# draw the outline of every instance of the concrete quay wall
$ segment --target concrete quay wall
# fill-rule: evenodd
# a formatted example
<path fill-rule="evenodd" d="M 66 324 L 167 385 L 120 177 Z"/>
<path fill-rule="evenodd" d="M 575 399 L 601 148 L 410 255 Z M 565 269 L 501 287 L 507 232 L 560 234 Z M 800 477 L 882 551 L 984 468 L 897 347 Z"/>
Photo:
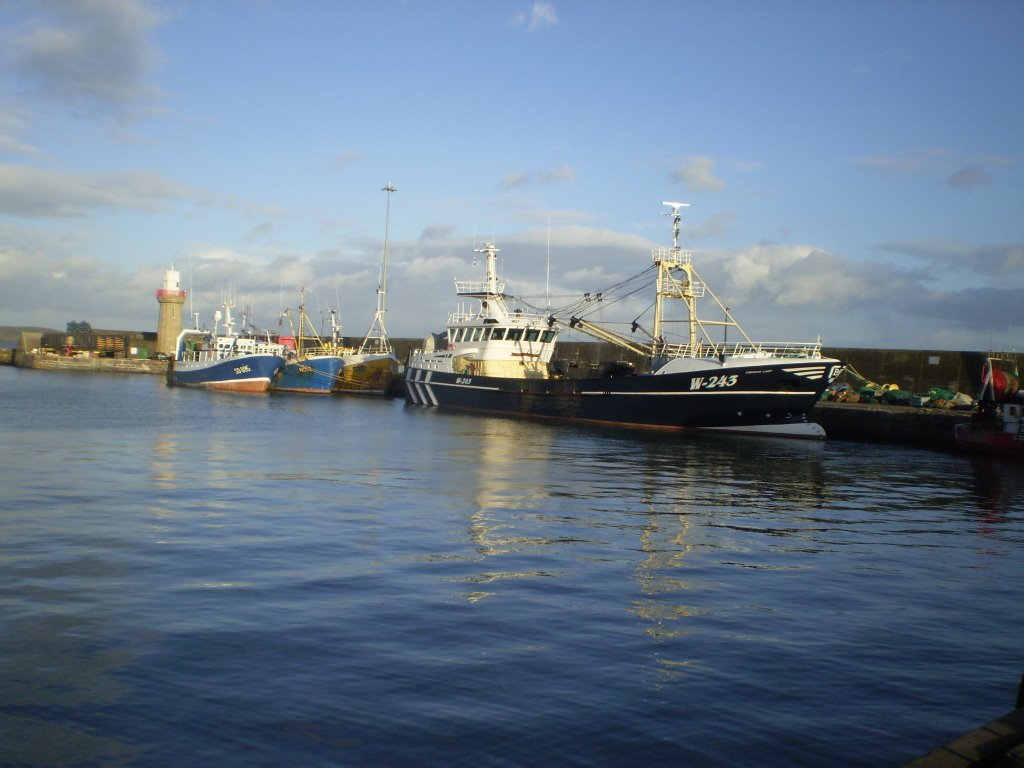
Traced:
<path fill-rule="evenodd" d="M 877 443 L 890 443 L 942 450 L 956 450 L 954 430 L 956 424 L 970 421 L 971 411 L 920 408 L 892 405 L 854 403 L 819 402 L 808 417 L 822 426 L 828 439 L 848 440 Z"/>
<path fill-rule="evenodd" d="M 166 375 L 168 365 L 167 361 L 131 358 L 103 357 L 68 357 L 42 353 L 19 353 L 14 356 L 13 364 L 23 368 L 42 370 L 77 372 L 93 372 Z"/>

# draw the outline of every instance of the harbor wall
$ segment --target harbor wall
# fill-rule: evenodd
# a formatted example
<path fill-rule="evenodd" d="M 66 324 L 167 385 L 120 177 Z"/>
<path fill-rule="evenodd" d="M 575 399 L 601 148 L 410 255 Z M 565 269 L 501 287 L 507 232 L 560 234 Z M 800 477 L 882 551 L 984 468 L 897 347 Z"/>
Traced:
<path fill-rule="evenodd" d="M 970 421 L 971 411 L 922 408 L 878 404 L 819 402 L 810 413 L 809 419 L 823 426 L 828 438 L 863 442 L 900 444 L 939 450 L 956 450 L 955 435 L 955 424 Z"/>
<path fill-rule="evenodd" d="M 166 375 L 169 362 L 141 358 L 119 357 L 100 357 L 66 356 L 44 353 L 23 353 L 17 352 L 15 364 L 19 367 L 40 370 L 52 370 L 72 372 L 90 372 L 151 374 Z"/>
<path fill-rule="evenodd" d="M 854 348 L 824 348 L 823 354 L 844 361 L 849 367 L 840 380 L 855 388 L 859 387 L 862 377 L 880 385 L 895 384 L 902 390 L 913 392 L 926 392 L 932 386 L 975 396 L 980 386 L 982 368 L 988 358 L 985 352 L 920 350 L 897 350 Z"/>

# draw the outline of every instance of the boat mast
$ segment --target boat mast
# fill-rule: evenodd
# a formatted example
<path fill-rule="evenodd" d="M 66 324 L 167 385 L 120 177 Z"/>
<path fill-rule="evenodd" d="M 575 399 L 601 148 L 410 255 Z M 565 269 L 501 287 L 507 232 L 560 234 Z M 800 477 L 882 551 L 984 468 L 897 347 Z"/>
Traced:
<path fill-rule="evenodd" d="M 398 190 L 389 182 L 382 190 L 388 193 L 387 200 L 385 235 L 379 282 L 377 293 L 377 307 L 374 319 L 359 349 L 359 354 L 365 354 L 370 350 L 371 341 L 375 341 L 375 351 L 380 354 L 388 354 L 392 352 L 384 326 L 384 316 L 386 312 L 386 285 L 388 250 L 388 242 L 390 211 L 390 194 Z"/>
<path fill-rule="evenodd" d="M 689 332 L 688 344 L 691 351 L 697 348 L 697 325 L 696 302 L 701 292 L 696 289 L 692 269 L 692 251 L 679 248 L 679 240 L 681 217 L 680 208 L 689 207 L 689 203 L 675 202 L 662 202 L 672 208 L 672 212 L 663 214 L 672 217 L 673 227 L 673 245 L 671 249 L 663 248 L 654 248 L 653 253 L 654 260 L 658 267 L 656 298 L 652 333 L 655 355 L 664 348 L 665 342 L 663 331 L 663 299 L 668 298 L 681 299 L 687 305 Z M 671 275 L 673 270 L 682 270 L 685 275 L 685 281 L 681 282 Z"/>
<path fill-rule="evenodd" d="M 502 292 L 502 288 L 498 284 L 496 260 L 497 255 L 500 251 L 493 242 L 485 242 L 482 248 L 475 248 L 473 252 L 486 254 L 486 282 L 485 291 L 488 296 L 496 296 Z"/>
<path fill-rule="evenodd" d="M 305 305 L 304 290 L 304 286 L 300 290 L 300 312 L 298 336 L 295 340 L 297 347 L 297 353 L 300 357 L 304 352 L 303 336 L 305 327 L 307 320 Z"/>

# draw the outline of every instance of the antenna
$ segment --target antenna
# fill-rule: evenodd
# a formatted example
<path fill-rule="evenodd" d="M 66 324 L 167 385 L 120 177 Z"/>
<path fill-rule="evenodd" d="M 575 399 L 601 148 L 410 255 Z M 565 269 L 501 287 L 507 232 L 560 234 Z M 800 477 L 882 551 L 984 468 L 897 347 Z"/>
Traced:
<path fill-rule="evenodd" d="M 663 205 L 669 206 L 673 209 L 671 213 L 663 213 L 663 215 L 671 215 L 673 220 L 673 247 L 677 252 L 679 248 L 678 243 L 681 217 L 679 210 L 683 207 L 689 207 L 690 203 L 680 202 L 663 201 Z"/>
<path fill-rule="evenodd" d="M 550 255 L 551 233 L 551 220 L 549 215 L 548 222 L 547 245 L 547 261 L 546 282 L 545 295 L 547 311 L 550 311 Z"/>

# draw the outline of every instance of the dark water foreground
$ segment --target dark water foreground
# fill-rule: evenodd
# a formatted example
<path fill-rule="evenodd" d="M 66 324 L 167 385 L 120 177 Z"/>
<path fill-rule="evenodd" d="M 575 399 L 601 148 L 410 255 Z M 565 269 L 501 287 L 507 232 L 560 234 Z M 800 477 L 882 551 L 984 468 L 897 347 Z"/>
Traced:
<path fill-rule="evenodd" d="M 829 441 L 822 444 L 709 436 L 683 439 L 441 414 L 388 400 L 226 395 L 168 388 L 157 378 L 0 369 L 2 488 L 0 495 L 0 766 L 378 766 L 749 766 L 898 765 L 1011 708 L 1024 664 L 1024 476 L 1016 465 L 940 452 Z"/>

